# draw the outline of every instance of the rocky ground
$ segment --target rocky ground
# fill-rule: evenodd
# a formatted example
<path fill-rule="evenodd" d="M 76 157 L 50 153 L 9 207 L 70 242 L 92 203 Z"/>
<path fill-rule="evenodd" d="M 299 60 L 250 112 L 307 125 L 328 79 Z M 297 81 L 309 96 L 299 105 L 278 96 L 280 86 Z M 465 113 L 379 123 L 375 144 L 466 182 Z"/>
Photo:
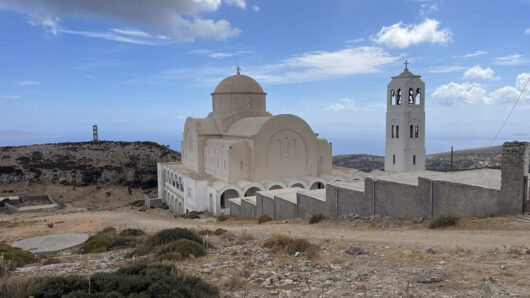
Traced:
<path fill-rule="evenodd" d="M 2 220 L 0 240 L 10 242 L 22 237 L 69 232 L 93 233 L 107 226 L 112 226 L 120 230 L 128 227 L 141 228 L 150 233 L 166 228 L 179 226 L 204 232 L 222 228 L 227 230 L 226 234 L 205 236 L 213 246 L 205 257 L 188 259 L 174 263 L 182 270 L 201 277 L 219 287 L 223 297 L 459 297 L 465 296 L 478 297 L 504 296 L 529 297 L 530 286 L 530 219 L 522 216 L 481 219 L 463 219 L 457 226 L 440 230 L 429 230 L 424 219 L 404 221 L 375 217 L 362 218 L 354 215 L 310 225 L 305 220 L 275 221 L 259 225 L 255 220 L 229 220 L 221 223 L 210 217 L 192 220 L 172 217 L 166 210 L 152 209 L 140 213 L 138 208 L 122 208 L 108 211 L 63 211 L 53 214 L 0 214 Z M 125 258 L 130 248 L 103 253 L 80 255 L 68 250 L 54 255 L 55 262 L 32 265 L 18 269 L 11 277 L 69 274 L 85 274 L 102 271 L 110 271 L 131 263 L 151 262 L 152 256 Z M 320 248 L 316 254 L 296 253 L 292 255 L 263 247 L 265 240 L 279 233 L 294 237 L 305 238 Z M 49 222 L 59 223 L 52 228 L 47 227 Z"/>

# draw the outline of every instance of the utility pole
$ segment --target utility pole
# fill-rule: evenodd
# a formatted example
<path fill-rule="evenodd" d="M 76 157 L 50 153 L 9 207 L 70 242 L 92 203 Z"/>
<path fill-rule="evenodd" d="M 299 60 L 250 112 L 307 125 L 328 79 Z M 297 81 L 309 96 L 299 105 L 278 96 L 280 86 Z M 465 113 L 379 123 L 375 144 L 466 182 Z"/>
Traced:
<path fill-rule="evenodd" d="M 452 173 L 453 169 L 453 146 L 451 146 L 450 162 L 450 170 Z"/>
<path fill-rule="evenodd" d="M 96 124 L 94 124 L 93 127 L 93 142 L 98 142 L 98 128 Z"/>

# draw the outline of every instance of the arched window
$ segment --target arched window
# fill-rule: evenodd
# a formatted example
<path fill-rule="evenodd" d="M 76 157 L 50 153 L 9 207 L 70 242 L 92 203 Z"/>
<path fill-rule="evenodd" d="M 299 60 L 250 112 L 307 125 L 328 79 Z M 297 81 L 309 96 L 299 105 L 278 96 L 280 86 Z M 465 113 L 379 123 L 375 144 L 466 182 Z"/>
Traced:
<path fill-rule="evenodd" d="M 409 90 L 409 104 L 415 104 L 415 100 L 414 91 L 411 87 Z"/>
<path fill-rule="evenodd" d="M 412 125 L 410 125 L 410 138 L 413 138 L 414 134 L 414 126 Z"/>
<path fill-rule="evenodd" d="M 391 137 L 394 138 L 395 138 L 395 125 L 392 125 L 391 130 Z"/>
<path fill-rule="evenodd" d="M 396 96 L 395 91 L 393 88 L 390 93 L 391 97 L 391 104 L 394 105 L 396 104 L 395 99 L 395 94 Z"/>
<path fill-rule="evenodd" d="M 396 162 L 396 158 L 394 153 L 393 158 L 393 164 L 397 163 Z"/>
<path fill-rule="evenodd" d="M 416 96 L 414 97 L 416 97 L 415 101 L 417 104 L 421 104 L 421 89 L 419 88 L 417 88 L 416 92 Z"/>
<path fill-rule="evenodd" d="M 396 125 L 396 138 L 399 138 L 399 125 Z"/>
<path fill-rule="evenodd" d="M 416 163 L 416 155 L 413 155 L 413 165 L 417 164 Z"/>
<path fill-rule="evenodd" d="M 397 92 L 396 105 L 400 105 L 401 103 L 402 98 L 401 97 L 401 89 L 398 89 Z"/>
<path fill-rule="evenodd" d="M 418 123 L 415 127 L 415 138 L 418 138 L 419 136 L 419 127 Z"/>

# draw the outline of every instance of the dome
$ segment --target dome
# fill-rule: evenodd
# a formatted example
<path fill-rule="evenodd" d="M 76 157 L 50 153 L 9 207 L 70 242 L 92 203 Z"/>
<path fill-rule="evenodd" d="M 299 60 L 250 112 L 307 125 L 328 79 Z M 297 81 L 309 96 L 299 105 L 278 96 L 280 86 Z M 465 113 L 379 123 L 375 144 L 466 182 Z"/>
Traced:
<path fill-rule="evenodd" d="M 222 80 L 217 86 L 215 90 L 212 94 L 235 93 L 265 94 L 263 90 L 256 80 L 248 76 L 239 74 L 238 70 L 238 74 L 228 77 Z"/>

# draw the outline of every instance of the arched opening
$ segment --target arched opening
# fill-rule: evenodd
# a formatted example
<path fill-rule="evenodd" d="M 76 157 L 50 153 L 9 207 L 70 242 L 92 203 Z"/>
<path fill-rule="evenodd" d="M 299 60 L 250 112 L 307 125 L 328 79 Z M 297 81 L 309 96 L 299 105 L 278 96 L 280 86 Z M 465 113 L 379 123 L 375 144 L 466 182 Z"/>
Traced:
<path fill-rule="evenodd" d="M 293 188 L 304 188 L 304 186 L 300 183 L 296 183 L 290 186 Z"/>
<path fill-rule="evenodd" d="M 413 138 L 414 134 L 414 126 L 412 125 L 410 125 L 410 138 Z"/>
<path fill-rule="evenodd" d="M 396 138 L 399 138 L 399 125 L 396 125 L 396 134 L 395 132 Z"/>
<path fill-rule="evenodd" d="M 179 186 L 179 190 L 181 191 L 185 190 L 184 189 L 182 181 L 182 178 L 180 177 L 178 178 Z"/>
<path fill-rule="evenodd" d="M 257 187 L 254 186 L 254 187 L 249 188 L 245 193 L 245 197 L 255 196 L 257 191 L 260 191 L 261 189 Z"/>
<path fill-rule="evenodd" d="M 416 92 L 416 96 L 414 97 L 416 97 L 415 101 L 417 104 L 421 104 L 421 89 L 419 88 L 417 88 Z"/>
<path fill-rule="evenodd" d="M 402 98 L 401 89 L 398 89 L 397 92 L 396 105 L 400 105 L 402 100 Z"/>
<path fill-rule="evenodd" d="M 395 90 L 392 89 L 390 93 L 391 95 L 391 104 L 394 105 L 396 104 L 395 99 Z"/>
<path fill-rule="evenodd" d="M 210 192 L 208 201 L 209 203 L 208 208 L 208 212 L 211 214 L 213 214 L 215 209 L 215 204 L 212 193 L 211 194 Z"/>
<path fill-rule="evenodd" d="M 228 202 L 229 199 L 238 198 L 239 198 L 239 194 L 236 190 L 232 189 L 227 189 L 221 194 L 220 199 L 220 208 L 223 209 L 227 208 L 229 207 Z"/>
<path fill-rule="evenodd" d="M 393 158 L 393 164 L 397 163 L 396 162 L 396 157 L 394 153 Z"/>
<path fill-rule="evenodd" d="M 180 214 L 184 214 L 184 210 L 182 202 L 179 202 L 178 209 L 178 213 Z"/>
<path fill-rule="evenodd" d="M 408 95 L 409 100 L 409 104 L 415 104 L 415 98 L 414 91 L 411 87 L 409 90 L 409 97 Z"/>
<path fill-rule="evenodd" d="M 325 186 L 322 182 L 318 181 L 314 182 L 310 187 L 310 189 L 324 189 L 325 187 Z"/>
<path fill-rule="evenodd" d="M 391 137 L 394 138 L 395 138 L 395 125 L 392 125 L 391 130 Z"/>
<path fill-rule="evenodd" d="M 278 185 L 273 185 L 268 188 L 270 190 L 282 189 L 283 188 L 282 186 L 277 184 Z"/>
<path fill-rule="evenodd" d="M 413 155 L 413 165 L 417 164 L 416 163 L 416 155 Z"/>
<path fill-rule="evenodd" d="M 419 125 L 416 125 L 415 128 L 415 138 L 418 138 L 419 136 Z"/>

